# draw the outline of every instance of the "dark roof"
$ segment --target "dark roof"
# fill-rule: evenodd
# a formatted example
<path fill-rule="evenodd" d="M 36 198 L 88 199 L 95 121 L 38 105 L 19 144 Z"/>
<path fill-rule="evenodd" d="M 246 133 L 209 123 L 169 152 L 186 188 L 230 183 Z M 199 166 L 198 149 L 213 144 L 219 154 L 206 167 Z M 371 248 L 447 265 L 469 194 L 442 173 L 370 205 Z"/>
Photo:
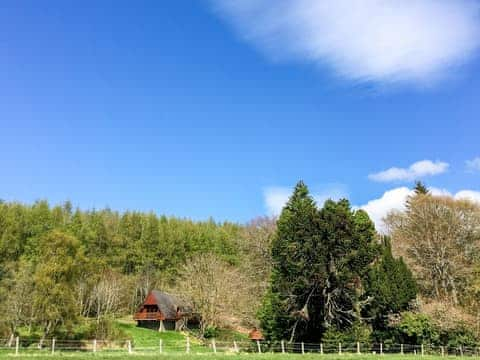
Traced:
<path fill-rule="evenodd" d="M 166 319 L 173 319 L 177 318 L 177 308 L 183 313 L 189 313 L 190 311 L 189 307 L 185 303 L 175 296 L 161 291 L 156 290 L 152 290 L 151 293 L 153 295 L 160 310 Z"/>

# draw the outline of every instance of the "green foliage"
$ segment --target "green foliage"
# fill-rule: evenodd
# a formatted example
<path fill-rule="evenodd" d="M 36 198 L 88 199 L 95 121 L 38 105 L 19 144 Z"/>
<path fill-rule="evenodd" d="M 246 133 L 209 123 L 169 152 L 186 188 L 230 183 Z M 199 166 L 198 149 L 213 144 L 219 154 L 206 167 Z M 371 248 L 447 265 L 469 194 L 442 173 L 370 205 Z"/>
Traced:
<path fill-rule="evenodd" d="M 372 331 L 369 325 L 361 323 L 360 321 L 356 321 L 350 328 L 342 331 L 335 328 L 330 328 L 323 334 L 322 339 L 326 351 L 332 350 L 328 347 L 336 348 L 339 343 L 350 345 L 360 342 L 363 346 L 367 346 L 370 344 Z"/>
<path fill-rule="evenodd" d="M 56 327 L 60 325 L 68 326 L 75 321 L 78 312 L 76 306 L 76 301 L 74 291 L 74 287 L 82 269 L 82 264 L 85 260 L 78 240 L 72 236 L 54 230 L 41 237 L 39 241 L 39 246 L 35 272 L 33 275 L 35 285 L 32 296 L 33 305 L 36 322 L 40 324 L 45 336 L 55 331 Z"/>
<path fill-rule="evenodd" d="M 10 315 L 2 320 L 2 328 L 7 327 L 10 334 L 19 326 L 26 326 L 33 332 L 53 333 L 58 329 L 81 324 L 81 315 L 96 317 L 96 307 L 91 306 L 91 293 L 105 271 L 112 273 L 112 279 L 121 278 L 118 282 L 122 287 L 118 293 L 120 297 L 114 308 L 131 315 L 148 291 L 155 287 L 168 287 L 173 286 L 186 259 L 200 253 L 212 253 L 231 264 L 239 264 L 245 253 L 237 246 L 240 226 L 229 223 L 218 224 L 212 220 L 196 222 L 187 219 L 169 218 L 151 213 L 131 212 L 119 213 L 109 209 L 88 211 L 74 210 L 69 202 L 61 206 L 50 207 L 46 201 L 39 201 L 30 206 L 17 203 L 0 202 L 0 310 L 14 307 L 15 311 L 8 310 Z M 36 316 L 31 314 L 34 307 Z"/>
<path fill-rule="evenodd" d="M 211 338 L 215 338 L 217 337 L 219 333 L 219 329 L 217 327 L 213 326 L 207 326 L 203 334 L 203 337 L 207 339 Z"/>
<path fill-rule="evenodd" d="M 320 338 L 367 342 L 373 327 L 373 338 L 408 343 L 433 342 L 455 346 L 473 344 L 476 339 L 474 331 L 465 325 L 442 331 L 423 315 L 405 312 L 397 325 L 388 324 L 389 316 L 406 310 L 410 301 L 415 298 L 416 286 L 411 273 L 402 259 L 394 259 L 388 239 L 379 247 L 373 224 L 364 210 L 352 210 L 348 200 L 328 201 L 319 210 L 304 184 L 300 182 L 282 212 L 273 237 L 274 226 L 266 234 L 260 249 L 252 249 L 252 238 L 243 227 L 229 223 L 217 223 L 212 220 L 199 222 L 138 212 L 119 213 L 109 209 L 88 211 L 74 210 L 71 203 L 52 207 L 44 200 L 30 205 L 0 202 L 0 309 L 5 315 L 0 324 L 0 336 L 7 338 L 12 334 L 27 336 L 55 336 L 59 338 L 81 338 L 86 337 L 109 338 L 136 335 L 158 341 L 158 333 L 113 321 L 113 315 L 133 313 L 150 288 L 174 286 L 186 259 L 209 253 L 244 271 L 257 275 L 258 286 L 252 286 L 255 299 L 249 304 L 253 310 L 267 285 L 266 277 L 270 276 L 270 283 L 258 314 L 264 334 L 271 340 L 287 339 L 318 342 Z M 112 281 L 107 285 L 115 285 L 117 304 L 104 314 L 98 314 L 98 309 L 91 304 L 92 292 L 101 281 Z M 476 274 L 472 274 L 471 287 L 477 289 Z M 213 336 L 220 336 L 217 329 L 212 329 Z M 417 193 L 423 193 L 422 187 L 417 184 Z"/>
<path fill-rule="evenodd" d="M 369 299 L 369 303 L 364 310 L 365 317 L 372 319 L 372 323 L 375 330 L 384 331 L 388 326 L 388 316 L 392 314 L 399 313 L 408 309 L 410 302 L 416 298 L 417 288 L 413 275 L 401 258 L 395 259 L 392 254 L 389 238 L 383 237 L 383 253 L 373 266 L 369 269 L 365 284 L 365 297 Z"/>
<path fill-rule="evenodd" d="M 289 330 L 291 326 L 292 320 L 288 312 L 289 311 L 288 306 L 287 299 L 277 292 L 273 292 L 270 288 L 264 297 L 262 306 L 259 311 L 258 315 L 264 335 L 269 339 L 284 339 L 289 338 L 290 334 Z"/>
<path fill-rule="evenodd" d="M 429 317 L 425 314 L 409 312 L 403 312 L 401 321 L 395 326 L 396 332 L 396 339 L 398 343 L 419 344 L 439 344 L 440 340 L 440 333 L 438 329 Z"/>
<path fill-rule="evenodd" d="M 468 327 L 464 324 L 459 324 L 455 328 L 445 331 L 441 331 L 440 340 L 442 344 L 452 347 L 457 348 L 461 346 L 471 347 L 473 348 L 478 346 L 479 340 L 478 336 L 473 329 Z"/>
<path fill-rule="evenodd" d="M 441 329 L 439 325 L 428 316 L 424 314 L 420 313 L 404 312 L 399 323 L 394 326 L 395 334 L 395 341 L 401 343 L 443 345 L 457 348 L 461 346 L 475 347 L 478 346 L 478 337 L 473 329 L 460 322 L 453 327 L 448 329 Z"/>
<path fill-rule="evenodd" d="M 326 267 L 324 271 L 327 277 L 321 293 L 324 314 L 323 319 L 326 327 L 334 326 L 340 329 L 349 327 L 352 322 L 361 317 L 362 305 L 359 301 L 363 291 L 363 282 L 369 266 L 378 254 L 378 246 L 375 241 L 375 230 L 372 222 L 363 210 L 352 211 L 348 200 L 341 200 L 337 202 L 329 200 L 320 211 L 322 219 L 321 227 L 322 235 L 322 241 L 326 246 Z"/>
<path fill-rule="evenodd" d="M 319 238 L 319 229 L 320 217 L 314 201 L 303 182 L 299 182 L 296 186 L 293 194 L 283 210 L 277 223 L 277 231 L 272 244 L 272 256 L 273 264 L 271 282 L 271 288 L 266 297 L 260 316 L 261 323 L 267 338 L 276 339 L 295 336 L 299 321 L 304 325 L 309 315 L 309 309 L 305 304 L 309 302 L 313 290 L 317 288 L 315 274 L 319 274 L 324 267 L 322 256 L 323 252 Z M 298 334 L 305 333 L 305 326 L 299 329 Z"/>
<path fill-rule="evenodd" d="M 118 326 L 118 323 L 111 317 L 107 316 L 101 318 L 97 320 L 91 321 L 89 323 L 88 329 L 85 334 L 81 334 L 80 338 L 96 339 L 111 340 L 115 340 L 127 338 L 127 334 L 122 328 Z"/>
<path fill-rule="evenodd" d="M 378 246 L 374 243 L 375 230 L 373 224 L 364 211 L 352 211 L 348 200 L 326 201 L 322 209 L 318 209 L 303 182 L 299 182 L 287 204 L 283 210 L 277 223 L 277 231 L 272 246 L 272 272 L 270 289 L 265 298 L 259 317 L 267 338 L 277 340 L 281 339 L 318 341 L 325 330 L 331 327 L 340 329 L 347 328 L 360 316 L 361 306 L 359 301 L 362 294 L 362 280 L 366 275 L 368 267 L 378 252 Z"/>

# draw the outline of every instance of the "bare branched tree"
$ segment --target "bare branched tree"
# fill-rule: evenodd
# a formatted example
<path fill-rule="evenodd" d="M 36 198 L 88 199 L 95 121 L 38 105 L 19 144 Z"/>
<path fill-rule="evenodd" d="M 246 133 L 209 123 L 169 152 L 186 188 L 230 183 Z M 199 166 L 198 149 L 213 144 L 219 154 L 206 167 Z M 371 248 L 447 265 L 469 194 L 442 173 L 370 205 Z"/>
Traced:
<path fill-rule="evenodd" d="M 93 288 L 90 298 L 90 302 L 91 306 L 94 310 L 97 322 L 103 317 L 115 314 L 120 309 L 122 296 L 124 289 L 122 285 L 123 281 L 121 275 L 107 270 L 102 275 L 97 284 Z"/>
<path fill-rule="evenodd" d="M 403 256 L 415 274 L 423 292 L 427 296 L 435 299 L 451 301 L 455 305 L 460 303 L 460 295 L 464 293 L 472 273 L 473 266 L 480 253 L 480 207 L 475 203 L 464 200 L 456 200 L 450 197 L 442 197 L 425 194 L 417 194 L 409 199 L 406 210 L 402 212 L 391 213 L 385 220 L 392 237 L 392 242 L 394 250 L 397 254 Z"/>
<path fill-rule="evenodd" d="M 178 282 L 178 287 L 177 291 L 193 306 L 193 310 L 200 315 L 200 326 L 202 335 L 208 327 L 217 327 L 223 325 L 227 319 L 238 312 L 238 310 L 245 306 L 245 301 L 248 301 L 248 292 L 244 290 L 248 282 L 239 271 L 213 254 L 199 254 L 189 260 L 182 270 L 181 277 Z"/>
<path fill-rule="evenodd" d="M 249 292 L 249 300 L 247 306 L 241 311 L 242 315 L 242 321 L 250 326 L 259 326 L 256 319 L 256 315 L 262 301 L 263 296 L 268 289 L 272 265 L 271 252 L 271 245 L 276 229 L 276 218 L 268 217 L 258 217 L 249 222 L 242 230 L 240 234 L 239 245 L 242 254 L 244 254 L 244 259 L 239 266 L 240 270 L 249 280 L 248 286 L 244 287 L 244 290 Z"/>

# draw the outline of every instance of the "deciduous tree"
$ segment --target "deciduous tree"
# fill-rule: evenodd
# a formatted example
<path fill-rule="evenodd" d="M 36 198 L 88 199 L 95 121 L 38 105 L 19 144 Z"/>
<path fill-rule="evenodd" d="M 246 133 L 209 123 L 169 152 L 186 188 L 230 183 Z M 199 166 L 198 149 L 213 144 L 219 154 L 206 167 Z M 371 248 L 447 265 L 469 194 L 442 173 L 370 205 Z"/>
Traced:
<path fill-rule="evenodd" d="M 474 264 L 480 253 L 480 207 L 475 203 L 465 200 L 457 200 L 450 197 L 418 193 L 410 198 L 405 211 L 390 214 L 386 220 L 392 239 L 393 250 L 403 257 L 414 272 L 423 294 L 431 298 L 450 301 L 458 305 L 468 286 Z"/>
<path fill-rule="evenodd" d="M 74 286 L 82 270 L 82 265 L 84 261 L 83 253 L 78 240 L 70 235 L 54 230 L 41 237 L 39 243 L 38 256 L 33 277 L 35 284 L 32 300 L 36 323 L 40 325 L 44 337 L 52 333 L 61 324 L 68 324 L 75 320 L 78 315 L 77 303 L 75 297 Z"/>
<path fill-rule="evenodd" d="M 223 324 L 226 319 L 239 314 L 239 311 L 244 308 L 247 298 L 249 282 L 239 271 L 226 262 L 221 260 L 216 254 L 200 254 L 191 257 L 181 271 L 180 280 L 178 284 L 177 290 L 188 303 L 193 305 L 193 310 L 200 315 L 200 330 L 203 335 L 209 327 L 215 328 Z"/>

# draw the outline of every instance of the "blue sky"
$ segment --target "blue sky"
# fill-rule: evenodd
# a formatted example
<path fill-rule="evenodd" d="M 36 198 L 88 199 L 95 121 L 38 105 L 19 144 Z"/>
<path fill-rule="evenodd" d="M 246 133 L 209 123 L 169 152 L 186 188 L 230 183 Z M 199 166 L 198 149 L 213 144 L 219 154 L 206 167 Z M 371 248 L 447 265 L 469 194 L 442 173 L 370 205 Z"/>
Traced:
<path fill-rule="evenodd" d="M 326 1 L 327 8 L 312 0 L 271 0 L 85 1 L 80 2 L 4 0 L 0 12 L 0 198 L 28 202 L 44 198 L 55 204 L 68 199 L 83 208 L 137 209 L 197 219 L 213 218 L 243 222 L 256 216 L 276 213 L 296 180 L 304 179 L 320 202 L 329 197 L 347 196 L 355 206 L 365 206 L 377 218 L 390 208 L 399 207 L 414 179 L 421 179 L 440 192 L 480 199 L 480 106 L 479 9 L 477 1 L 388 1 L 368 0 L 365 11 L 351 8 L 352 1 Z"/>

